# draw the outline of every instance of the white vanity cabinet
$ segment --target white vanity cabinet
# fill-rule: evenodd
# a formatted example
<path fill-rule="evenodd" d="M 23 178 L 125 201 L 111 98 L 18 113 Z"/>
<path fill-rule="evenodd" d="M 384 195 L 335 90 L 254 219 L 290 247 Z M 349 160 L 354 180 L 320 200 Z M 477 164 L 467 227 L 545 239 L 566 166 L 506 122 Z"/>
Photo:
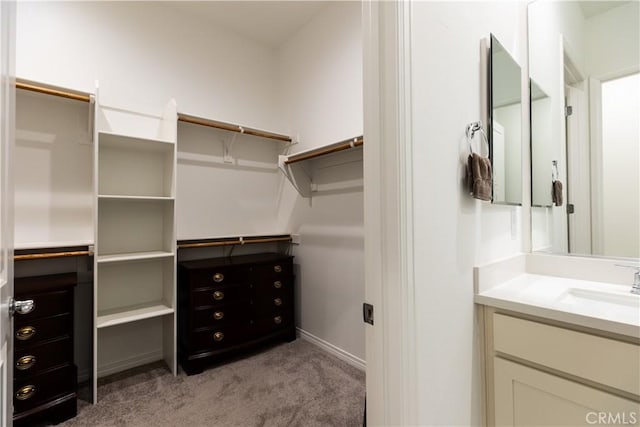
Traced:
<path fill-rule="evenodd" d="M 535 317 L 483 306 L 482 311 L 484 323 L 485 350 L 486 420 L 488 425 L 513 426 L 633 425 L 640 424 L 640 337 L 620 336 Z"/>

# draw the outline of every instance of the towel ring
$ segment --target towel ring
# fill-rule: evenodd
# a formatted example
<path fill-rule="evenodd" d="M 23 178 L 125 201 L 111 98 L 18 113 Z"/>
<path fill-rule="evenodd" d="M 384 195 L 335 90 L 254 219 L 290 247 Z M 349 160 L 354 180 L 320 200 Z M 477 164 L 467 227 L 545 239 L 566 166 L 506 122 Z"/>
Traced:
<path fill-rule="evenodd" d="M 481 120 L 480 121 L 472 122 L 468 124 L 465 131 L 469 148 L 470 154 L 473 154 L 472 141 L 474 137 L 476 132 L 480 132 L 487 146 L 487 150 L 489 150 L 489 143 L 483 128 Z"/>

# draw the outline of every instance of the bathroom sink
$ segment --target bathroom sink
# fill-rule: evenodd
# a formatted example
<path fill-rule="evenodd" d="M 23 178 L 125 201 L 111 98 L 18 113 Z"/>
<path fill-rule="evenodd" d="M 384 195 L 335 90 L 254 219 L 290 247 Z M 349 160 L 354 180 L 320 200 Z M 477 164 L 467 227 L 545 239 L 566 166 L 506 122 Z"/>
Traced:
<path fill-rule="evenodd" d="M 633 307 L 636 308 L 640 308 L 640 295 L 636 295 L 631 293 L 618 293 L 594 290 L 577 288 L 569 288 L 566 293 L 576 298 L 594 301 Z"/>
<path fill-rule="evenodd" d="M 638 324 L 640 317 L 640 295 L 628 293 L 579 288 L 570 288 L 561 294 L 559 301 L 562 304 L 570 305 L 580 311 L 587 311 L 591 313 L 605 317 L 616 318 Z"/>

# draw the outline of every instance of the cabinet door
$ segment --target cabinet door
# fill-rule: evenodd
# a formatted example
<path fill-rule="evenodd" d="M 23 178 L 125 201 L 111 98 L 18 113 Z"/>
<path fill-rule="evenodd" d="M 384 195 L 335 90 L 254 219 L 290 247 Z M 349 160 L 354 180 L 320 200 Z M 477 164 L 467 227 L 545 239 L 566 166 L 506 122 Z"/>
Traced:
<path fill-rule="evenodd" d="M 497 426 L 549 426 L 634 425 L 640 421 L 640 403 L 636 402 L 599 390 L 496 357 L 494 360 L 495 420 Z"/>

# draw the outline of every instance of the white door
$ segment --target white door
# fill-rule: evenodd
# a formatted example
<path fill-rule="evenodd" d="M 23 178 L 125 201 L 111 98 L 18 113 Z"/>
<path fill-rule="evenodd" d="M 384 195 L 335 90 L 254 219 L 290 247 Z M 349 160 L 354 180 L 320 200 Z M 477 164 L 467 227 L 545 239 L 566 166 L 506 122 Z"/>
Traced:
<path fill-rule="evenodd" d="M 13 143 L 15 100 L 14 62 L 15 8 L 15 2 L 0 1 L 0 403 L 0 426 L 12 425 L 12 392 L 8 385 L 12 383 L 10 376 L 12 372 L 8 365 L 13 351 L 12 340 L 10 336 L 11 322 L 9 311 L 9 307 L 13 292 L 13 271 L 12 267 L 13 249 L 13 196 L 11 183 L 10 164 L 11 147 Z"/>

